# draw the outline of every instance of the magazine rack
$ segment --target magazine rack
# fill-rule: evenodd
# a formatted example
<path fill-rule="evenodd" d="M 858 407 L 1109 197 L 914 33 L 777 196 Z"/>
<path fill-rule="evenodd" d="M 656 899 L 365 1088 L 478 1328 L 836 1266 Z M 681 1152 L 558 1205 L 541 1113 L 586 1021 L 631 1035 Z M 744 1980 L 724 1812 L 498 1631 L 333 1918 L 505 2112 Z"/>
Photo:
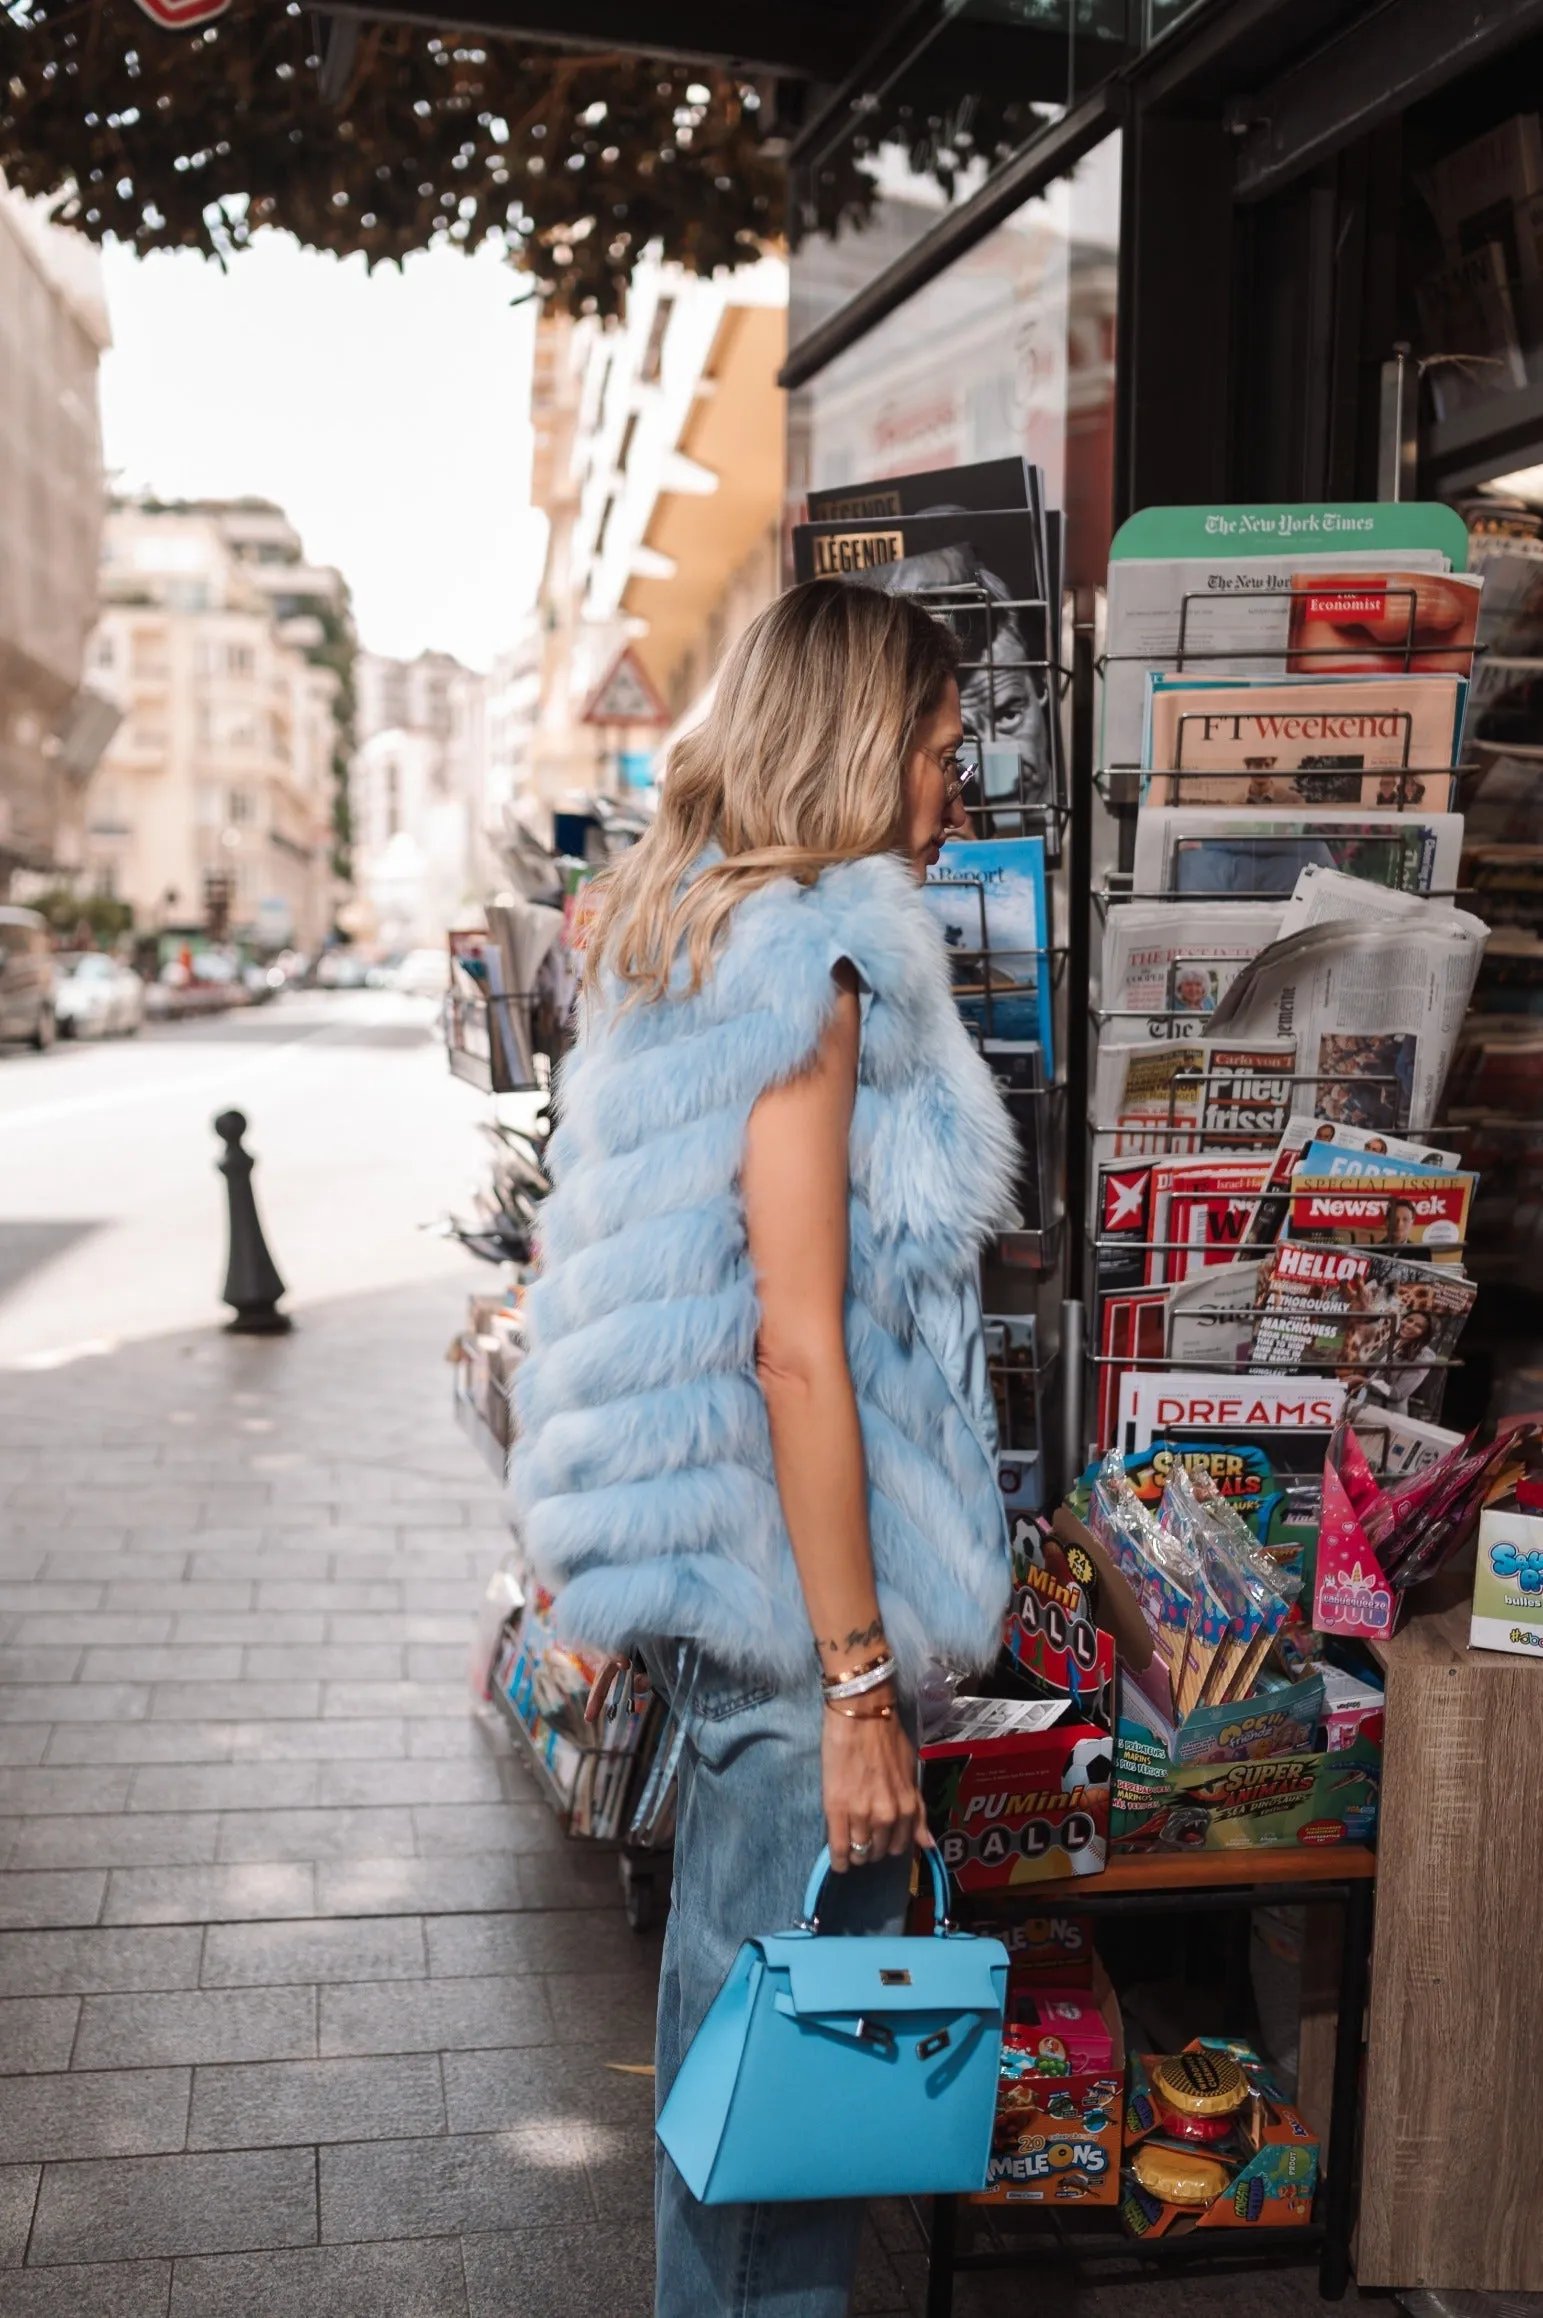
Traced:
<path fill-rule="evenodd" d="M 443 1027 L 450 1072 L 485 1093 L 504 1094 L 541 1091 L 543 1082 L 539 1076 L 531 1040 L 532 999 L 528 994 L 489 996 L 452 988 L 445 997 Z"/>

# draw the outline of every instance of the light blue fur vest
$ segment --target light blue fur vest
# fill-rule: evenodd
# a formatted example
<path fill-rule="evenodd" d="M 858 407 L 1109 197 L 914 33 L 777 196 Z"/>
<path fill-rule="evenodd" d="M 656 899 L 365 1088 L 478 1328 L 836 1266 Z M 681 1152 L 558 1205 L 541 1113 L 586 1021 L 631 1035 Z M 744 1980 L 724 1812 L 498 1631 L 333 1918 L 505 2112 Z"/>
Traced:
<path fill-rule="evenodd" d="M 953 1006 L 941 936 L 902 862 L 887 855 L 834 867 L 807 888 L 782 879 L 740 903 L 712 974 L 698 994 L 620 1009 L 602 1000 L 563 1069 L 551 1156 L 557 1187 L 543 1209 L 543 1271 L 527 1299 L 533 1346 L 516 1382 L 512 1506 L 538 1573 L 559 1595 L 559 1630 L 588 1644 L 624 1648 L 652 1635 L 696 1639 L 719 1663 L 779 1678 L 807 1678 L 812 1640 L 775 1484 L 766 1410 L 754 1367 L 758 1312 L 738 1180 L 748 1116 L 759 1095 L 810 1061 L 834 1003 L 833 965 L 850 959 L 864 986 L 858 1087 L 852 1131 L 847 1347 L 867 1456 L 872 1547 L 886 1633 L 912 1683 L 928 1656 L 978 1666 L 994 1655 L 1009 1580 L 974 1273 L 982 1239 L 1010 1222 L 1017 1153 L 1011 1125 Z"/>

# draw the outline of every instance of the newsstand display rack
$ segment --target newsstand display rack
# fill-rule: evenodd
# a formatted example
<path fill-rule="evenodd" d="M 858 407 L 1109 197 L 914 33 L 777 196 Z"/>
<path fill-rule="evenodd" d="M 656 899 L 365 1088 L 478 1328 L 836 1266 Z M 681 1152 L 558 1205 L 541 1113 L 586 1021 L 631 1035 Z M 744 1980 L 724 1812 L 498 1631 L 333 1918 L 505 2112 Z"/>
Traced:
<path fill-rule="evenodd" d="M 984 2206 L 954 2195 L 930 2200 L 926 2318 L 951 2318 L 955 2278 L 962 2272 L 1015 2269 L 1052 2254 L 1079 2263 L 1119 2258 L 1210 2267 L 1318 2255 L 1319 2294 L 1328 2302 L 1342 2299 L 1349 2285 L 1356 2196 L 1361 2047 L 1369 1979 L 1377 1854 L 1367 1847 L 1348 1846 L 1305 1851 L 1219 1852 L 1180 1858 L 1114 1857 L 1097 1876 L 1028 1885 L 955 1900 L 955 1914 L 962 1922 L 977 1914 L 991 1921 L 1063 1911 L 1093 1918 L 1220 1915 L 1247 1918 L 1256 1908 L 1341 1908 L 1342 1912 L 1329 2126 L 1311 2222 L 1295 2227 L 1197 2230 L 1157 2237 L 1132 2236 L 1121 2225 L 1119 2208 L 1105 2208 L 1106 2226 L 1071 2226 L 1056 2208 Z M 993 2224 L 994 2243 L 960 2245 L 971 2219 Z M 1005 2210 L 1014 2218 L 1011 2244 L 995 2226 Z"/>

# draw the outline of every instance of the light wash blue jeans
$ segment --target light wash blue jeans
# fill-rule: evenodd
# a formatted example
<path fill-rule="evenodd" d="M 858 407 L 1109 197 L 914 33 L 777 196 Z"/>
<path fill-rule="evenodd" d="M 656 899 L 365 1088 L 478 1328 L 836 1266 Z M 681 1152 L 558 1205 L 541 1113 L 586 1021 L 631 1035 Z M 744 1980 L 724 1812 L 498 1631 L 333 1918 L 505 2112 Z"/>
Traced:
<path fill-rule="evenodd" d="M 747 1936 L 789 1928 L 798 1920 L 808 1872 L 825 1839 L 820 1774 L 822 1707 L 813 1666 L 807 1687 L 791 1693 L 690 1660 L 675 1690 L 686 1733 L 680 1766 L 673 1895 L 664 1944 L 658 2013 L 656 2096 L 662 2106 L 685 2052 Z M 656 2147 L 656 2318 L 844 2318 L 856 2265 L 864 2206 L 852 2201 L 705 2206 L 697 2202 L 661 2147 Z M 902 1926 L 909 1887 L 909 1861 L 901 1858 L 828 1879 L 821 1927 L 847 1933 L 895 1932 Z"/>

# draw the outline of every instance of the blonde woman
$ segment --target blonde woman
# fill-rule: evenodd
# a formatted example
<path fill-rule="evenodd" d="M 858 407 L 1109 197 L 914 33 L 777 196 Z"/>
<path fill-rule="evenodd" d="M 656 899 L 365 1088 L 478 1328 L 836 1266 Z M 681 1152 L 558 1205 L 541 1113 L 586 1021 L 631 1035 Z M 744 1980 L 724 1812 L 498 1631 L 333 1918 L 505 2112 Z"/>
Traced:
<path fill-rule="evenodd" d="M 908 600 L 824 580 L 790 590 L 761 615 L 727 657 L 709 717 L 674 748 L 651 832 L 604 880 L 590 934 L 580 1038 L 562 1076 L 541 1279 L 529 1298 L 534 1347 L 519 1384 L 515 1508 L 566 1632 L 603 1651 L 642 1651 L 676 1701 L 686 1732 L 658 2024 L 659 2101 L 745 1936 L 793 1923 L 814 1854 L 828 1840 L 836 1872 L 822 1921 L 849 1930 L 896 1929 L 906 1903 L 911 1846 L 929 1841 L 917 1785 L 910 1702 L 929 1658 L 976 1666 L 994 1654 L 1009 1578 L 975 1278 L 981 1239 L 1011 1219 L 1013 1132 L 952 1004 L 942 943 L 918 887 L 947 836 L 965 826 L 955 646 L 946 630 Z M 656 2190 L 659 2318 L 835 2318 L 846 2307 L 862 2218 L 851 2203 L 700 2207 L 661 2151 Z"/>

